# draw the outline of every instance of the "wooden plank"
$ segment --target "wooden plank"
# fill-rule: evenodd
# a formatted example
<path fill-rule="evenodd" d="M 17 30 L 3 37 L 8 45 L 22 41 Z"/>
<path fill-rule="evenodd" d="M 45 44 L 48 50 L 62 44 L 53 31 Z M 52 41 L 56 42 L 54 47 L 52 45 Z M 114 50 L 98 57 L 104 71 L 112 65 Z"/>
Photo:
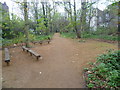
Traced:
<path fill-rule="evenodd" d="M 36 56 L 37 60 L 41 57 L 39 54 L 31 50 L 27 50 L 31 53 L 29 54 Z"/>
<path fill-rule="evenodd" d="M 33 54 L 37 59 L 38 60 L 41 56 L 37 53 L 29 49 L 24 46 L 22 46 L 23 51 L 25 51 L 25 50 L 30 53 L 31 57 Z M 42 59 L 42 58 L 41 57 L 41 59 Z"/>
<path fill-rule="evenodd" d="M 23 51 L 27 51 L 27 53 L 29 49 L 24 46 L 22 46 Z"/>
<path fill-rule="evenodd" d="M 31 43 L 35 44 L 39 42 L 38 41 L 34 41 Z"/>
<path fill-rule="evenodd" d="M 11 59 L 10 58 L 10 57 L 8 48 L 5 48 L 5 59 L 6 61 Z"/>
<path fill-rule="evenodd" d="M 10 56 L 8 48 L 5 48 L 5 61 L 7 64 L 8 66 L 10 61 Z"/>
<path fill-rule="evenodd" d="M 39 54 L 31 50 L 28 50 L 29 52 L 36 56 L 41 56 Z"/>
<path fill-rule="evenodd" d="M 43 42 L 44 41 L 39 41 L 39 44 L 42 44 Z"/>

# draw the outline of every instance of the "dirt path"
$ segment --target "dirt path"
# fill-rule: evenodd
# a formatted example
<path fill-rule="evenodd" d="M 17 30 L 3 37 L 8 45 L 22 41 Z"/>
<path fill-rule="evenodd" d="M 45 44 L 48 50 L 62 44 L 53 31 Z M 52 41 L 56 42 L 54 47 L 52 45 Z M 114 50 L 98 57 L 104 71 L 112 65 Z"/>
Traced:
<path fill-rule="evenodd" d="M 89 40 L 84 43 L 77 42 L 76 40 L 73 40 L 60 37 L 59 34 L 55 34 L 52 41 L 48 46 L 47 44 L 40 46 L 42 45 L 34 45 L 34 47 L 32 49 L 39 53 L 43 56 L 43 60 L 36 61 L 34 57 L 31 57 L 28 53 L 24 52 L 23 52 L 21 48 L 18 48 L 10 49 L 11 55 L 11 64 L 8 68 L 4 62 L 3 63 L 3 88 L 78 88 L 85 87 L 85 84 L 83 74 L 83 68 L 87 66 L 90 61 L 94 62 L 97 55 L 102 53 L 106 51 L 106 49 L 117 49 L 117 45 L 109 44 L 104 42 L 100 42 L 92 40 Z"/>

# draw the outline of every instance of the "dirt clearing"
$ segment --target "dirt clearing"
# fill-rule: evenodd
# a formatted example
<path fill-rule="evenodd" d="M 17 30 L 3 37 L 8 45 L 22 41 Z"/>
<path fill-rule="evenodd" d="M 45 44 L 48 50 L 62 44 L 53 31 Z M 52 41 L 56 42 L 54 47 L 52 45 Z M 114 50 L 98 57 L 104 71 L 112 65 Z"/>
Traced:
<path fill-rule="evenodd" d="M 37 52 L 41 55 L 42 55 L 43 59 L 38 61 L 36 59 L 33 55 L 32 57 L 28 54 L 30 53 L 24 52 L 22 51 L 21 47 L 15 48 L 10 49 L 11 57 L 11 61 L 10 66 L 6 66 L 6 62 L 5 64 L 3 60 L 2 70 L 3 69 L 2 73 L 3 75 L 3 80 L 2 85 L 3 83 L 3 88 L 81 88 L 85 87 L 85 83 L 83 75 L 83 69 L 88 66 L 89 61 L 90 62 L 94 62 L 96 59 L 97 55 L 106 52 L 107 49 L 117 49 L 117 44 L 110 44 L 108 43 L 91 40 L 87 40 L 84 42 L 79 42 L 76 40 L 68 39 L 60 37 L 61 36 L 57 33 L 56 33 L 53 38 L 52 42 L 50 44 L 40 45 L 39 44 L 33 45 L 33 49 L 32 47 L 31 49 Z"/>

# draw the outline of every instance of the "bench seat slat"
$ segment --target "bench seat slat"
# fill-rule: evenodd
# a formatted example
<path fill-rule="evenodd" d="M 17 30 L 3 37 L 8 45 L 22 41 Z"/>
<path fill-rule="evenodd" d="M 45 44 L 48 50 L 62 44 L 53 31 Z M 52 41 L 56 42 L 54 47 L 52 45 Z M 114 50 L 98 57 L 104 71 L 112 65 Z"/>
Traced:
<path fill-rule="evenodd" d="M 29 52 L 36 56 L 41 56 L 39 54 L 34 52 L 35 51 L 29 50 Z"/>
<path fill-rule="evenodd" d="M 24 46 L 22 47 L 24 52 L 24 50 L 25 50 L 31 54 L 32 55 L 36 56 L 37 60 L 41 57 L 40 54 L 37 53 L 29 49 Z"/>
<path fill-rule="evenodd" d="M 8 48 L 5 48 L 5 62 L 10 62 L 10 57 Z"/>
<path fill-rule="evenodd" d="M 24 46 L 23 45 L 22 49 L 28 51 L 29 49 Z"/>

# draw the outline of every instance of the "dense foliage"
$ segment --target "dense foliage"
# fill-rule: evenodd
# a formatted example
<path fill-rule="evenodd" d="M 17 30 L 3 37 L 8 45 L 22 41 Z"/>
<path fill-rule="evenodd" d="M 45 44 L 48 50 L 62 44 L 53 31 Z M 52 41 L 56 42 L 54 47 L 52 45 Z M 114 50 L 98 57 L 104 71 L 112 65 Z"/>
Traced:
<path fill-rule="evenodd" d="M 108 50 L 109 52 L 107 54 L 103 54 L 98 57 L 97 58 L 97 62 L 95 63 L 91 63 L 91 67 L 89 68 L 85 68 L 86 77 L 87 87 L 90 88 L 119 88 L 120 86 L 120 50 L 116 51 Z"/>
<path fill-rule="evenodd" d="M 26 38 L 26 35 L 29 40 L 33 40 L 33 36 L 44 37 L 44 35 L 49 35 L 52 33 L 56 32 L 60 32 L 61 33 L 63 37 L 80 38 L 98 38 L 102 39 L 118 41 L 117 35 L 116 18 L 117 13 L 116 11 L 117 9 L 116 4 L 117 2 L 110 5 L 104 10 L 104 13 L 109 13 L 108 18 L 106 17 L 104 21 L 100 22 L 94 22 L 98 24 L 96 28 L 95 29 L 95 25 L 92 25 L 94 21 L 94 20 L 91 19 L 97 18 L 99 20 L 98 15 L 96 18 L 96 10 L 98 10 L 93 7 L 98 1 L 94 2 L 90 1 L 88 2 L 84 2 L 84 4 L 80 3 L 82 8 L 77 9 L 76 1 L 74 0 L 74 4 L 73 2 L 64 2 L 66 1 L 56 2 L 52 1 L 53 4 L 52 5 L 48 2 L 40 2 L 36 1 L 27 3 L 28 7 L 31 7 L 26 13 L 28 13 L 28 20 L 26 21 L 22 18 L 18 16 L 13 13 L 10 13 L 10 12 L 3 9 L 0 9 L 2 12 L 2 19 L 1 21 L 2 33 L 0 31 L 0 34 L 2 34 L 2 38 L 0 38 L 2 40 L 3 38 L 3 45 L 6 45 L 6 41 L 7 43 L 9 42 L 18 43 L 16 42 L 23 41 L 24 43 L 23 37 Z M 20 15 L 25 18 L 25 14 L 24 10 L 26 10 L 24 7 L 24 3 L 17 2 L 16 0 L 15 0 L 16 4 L 18 4 L 22 14 Z M 55 7 L 59 7 L 57 6 L 63 7 L 65 12 L 66 13 L 62 15 Z M 27 30 L 26 29 L 26 24 L 29 26 Z M 104 17 L 106 15 L 100 15 L 103 16 L 102 20 Z M 31 35 L 27 35 L 27 33 L 29 34 Z M 2 4 L 1 2 L 0 7 Z M 113 24 L 114 22 L 114 26 Z"/>
<path fill-rule="evenodd" d="M 13 39 L 2 39 L 3 42 L 2 43 L 3 46 L 7 46 L 20 43 L 25 43 L 26 42 L 25 35 L 21 34 L 23 35 L 20 35 L 17 37 Z M 30 41 L 34 41 L 47 40 L 49 38 L 47 37 L 52 38 L 53 34 L 52 33 L 48 35 L 39 35 L 29 34 Z"/>

